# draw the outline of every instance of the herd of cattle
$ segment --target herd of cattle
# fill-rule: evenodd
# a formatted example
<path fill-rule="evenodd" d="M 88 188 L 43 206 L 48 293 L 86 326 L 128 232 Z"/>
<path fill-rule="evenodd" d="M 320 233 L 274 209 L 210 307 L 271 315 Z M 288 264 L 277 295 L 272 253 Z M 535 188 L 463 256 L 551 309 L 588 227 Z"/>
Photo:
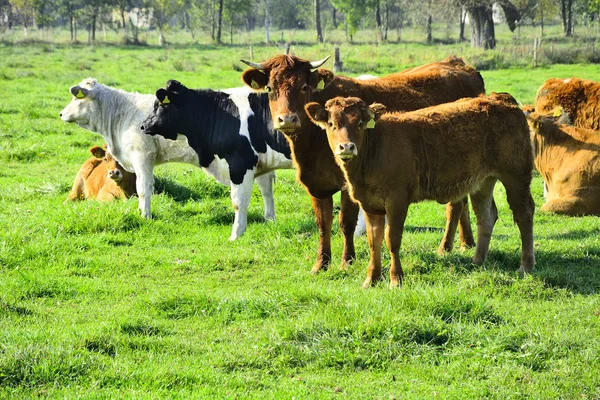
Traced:
<path fill-rule="evenodd" d="M 343 268 L 355 259 L 354 236 L 361 206 L 371 253 L 365 288 L 381 279 L 381 248 L 384 236 L 391 255 L 390 287 L 400 287 L 403 277 L 399 254 L 405 218 L 410 204 L 428 199 L 446 203 L 447 226 L 438 252 L 451 251 L 458 227 L 461 247 L 475 247 L 473 263 L 485 262 L 497 213 L 492 190 L 499 179 L 506 188 L 507 200 L 521 235 L 521 273 L 534 269 L 533 236 L 534 203 L 530 191 L 533 165 L 544 179 L 546 202 L 541 209 L 571 216 L 600 214 L 600 137 L 600 84 L 575 78 L 548 80 L 538 91 L 534 106 L 519 107 L 513 96 L 503 92 L 486 96 L 482 76 L 456 56 L 380 78 L 368 76 L 351 79 L 321 68 L 328 58 L 313 63 L 294 56 L 282 55 L 260 64 L 241 60 L 251 67 L 241 75 L 246 87 L 225 90 L 191 89 L 172 79 L 154 95 L 131 93 L 105 86 L 90 78 L 69 89 L 74 99 L 60 113 L 62 119 L 104 136 L 107 148 L 92 147 L 93 156 L 81 167 L 67 200 L 125 198 L 137 193 L 141 215 L 150 219 L 155 165 L 170 162 L 182 162 L 201 167 L 223 185 L 230 185 L 235 218 L 230 239 L 235 240 L 245 232 L 253 182 L 257 182 L 264 200 L 265 219 L 275 219 L 273 185 L 275 169 L 296 168 L 298 180 L 310 194 L 321 240 L 313 273 L 327 268 L 331 260 L 330 238 L 333 219 L 333 195 L 341 190 L 340 226 L 344 239 Z M 473 237 L 468 206 L 469 196 L 477 219 L 477 242 Z"/>

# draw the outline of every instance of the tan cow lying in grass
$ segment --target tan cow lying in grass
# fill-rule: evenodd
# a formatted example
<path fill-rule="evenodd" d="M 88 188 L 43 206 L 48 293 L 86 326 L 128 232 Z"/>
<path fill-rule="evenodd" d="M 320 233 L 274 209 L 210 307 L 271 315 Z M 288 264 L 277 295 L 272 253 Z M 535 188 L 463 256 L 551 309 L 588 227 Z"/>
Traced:
<path fill-rule="evenodd" d="M 546 190 L 545 194 L 546 202 L 540 210 L 572 216 L 591 215 L 600 215 L 600 132 L 559 123 L 556 118 L 563 118 L 560 110 L 552 116 L 544 115 L 526 107 L 524 111 L 531 130 L 531 138 L 534 155 L 535 166 L 544 180 Z"/>
<path fill-rule="evenodd" d="M 473 262 L 479 264 L 486 260 L 492 231 L 498 214 L 492 195 L 496 181 L 500 180 L 505 185 L 508 201 L 521 234 L 522 248 L 520 272 L 533 271 L 535 263 L 533 248 L 533 218 L 534 204 L 530 191 L 533 159 L 526 118 L 510 94 L 493 94 L 488 97 L 461 100 L 406 113 L 385 113 L 385 106 L 375 103 L 369 106 L 359 98 L 335 98 L 328 101 L 324 107 L 317 103 L 308 103 L 305 109 L 312 121 L 326 131 L 330 147 L 350 186 L 350 194 L 364 209 L 367 221 L 367 231 L 371 255 L 367 275 L 362 287 L 369 287 L 381 278 L 381 247 L 384 235 L 384 216 L 387 215 L 386 243 L 391 253 L 390 288 L 400 286 L 403 276 L 399 254 L 405 219 L 410 204 L 429 199 L 445 204 L 470 194 L 477 221 L 477 241 Z"/>
<path fill-rule="evenodd" d="M 110 153 L 101 147 L 96 146 L 89 149 L 93 156 L 84 163 L 78 172 L 74 181 L 73 187 L 66 201 L 71 201 L 87 199 L 96 199 L 100 201 L 110 201 L 114 199 L 125 199 L 136 194 L 136 175 L 128 172 L 114 159 Z"/>

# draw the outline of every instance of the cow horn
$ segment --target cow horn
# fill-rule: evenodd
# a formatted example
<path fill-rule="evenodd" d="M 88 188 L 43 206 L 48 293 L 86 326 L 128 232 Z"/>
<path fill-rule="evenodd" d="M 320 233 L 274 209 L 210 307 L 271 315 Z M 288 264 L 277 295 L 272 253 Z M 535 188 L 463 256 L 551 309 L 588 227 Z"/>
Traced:
<path fill-rule="evenodd" d="M 255 63 L 250 61 L 243 60 L 239 60 L 242 62 L 253 68 L 260 70 L 265 70 L 266 68 L 266 67 L 259 63 Z"/>
<path fill-rule="evenodd" d="M 310 63 L 311 65 L 311 69 L 319 68 L 321 66 L 332 56 L 330 55 L 329 55 L 323 59 L 318 61 L 314 61 Z"/>

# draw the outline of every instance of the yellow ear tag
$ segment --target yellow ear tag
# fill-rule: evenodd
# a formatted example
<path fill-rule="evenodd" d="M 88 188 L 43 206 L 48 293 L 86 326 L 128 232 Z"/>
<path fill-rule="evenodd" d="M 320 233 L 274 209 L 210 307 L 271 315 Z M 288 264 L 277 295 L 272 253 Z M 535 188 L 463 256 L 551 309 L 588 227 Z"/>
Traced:
<path fill-rule="evenodd" d="M 254 80 L 252 80 L 251 85 L 251 86 L 253 89 L 257 89 L 259 88 L 259 84 Z"/>
<path fill-rule="evenodd" d="M 318 84 L 317 85 L 317 89 L 320 90 L 324 89 L 325 85 L 323 80 L 320 80 Z"/>
<path fill-rule="evenodd" d="M 79 90 L 75 96 L 76 98 L 80 99 L 85 97 L 85 96 L 80 88 Z"/>
<path fill-rule="evenodd" d="M 554 111 L 553 115 L 554 117 L 558 117 L 562 115 L 562 112 L 560 108 L 558 108 Z"/>
<path fill-rule="evenodd" d="M 162 104 L 169 104 L 170 102 L 169 98 L 167 97 L 169 96 L 165 96 L 165 97 L 161 103 Z"/>
<path fill-rule="evenodd" d="M 368 129 L 373 129 L 375 126 L 375 120 L 373 119 L 371 119 L 367 122 L 366 127 Z"/>

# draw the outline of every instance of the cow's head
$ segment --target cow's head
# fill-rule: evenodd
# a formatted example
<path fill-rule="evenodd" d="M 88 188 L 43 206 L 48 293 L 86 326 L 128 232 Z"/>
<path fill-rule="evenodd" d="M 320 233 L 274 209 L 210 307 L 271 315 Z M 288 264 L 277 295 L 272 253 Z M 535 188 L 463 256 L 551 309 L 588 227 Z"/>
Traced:
<path fill-rule="evenodd" d="M 121 183 L 126 175 L 131 173 L 127 172 L 115 158 L 104 148 L 97 146 L 95 146 L 90 149 L 90 151 L 95 158 L 102 159 L 106 164 L 107 174 L 108 178 L 113 180 L 118 185 Z"/>
<path fill-rule="evenodd" d="M 157 90 L 156 95 L 156 99 L 152 113 L 144 120 L 141 129 L 144 133 L 152 136 L 159 135 L 172 140 L 176 140 L 179 131 L 180 115 L 185 103 L 183 100 L 185 94 L 189 89 L 176 80 L 169 80 L 164 89 Z"/>
<path fill-rule="evenodd" d="M 78 85 L 74 86 L 69 89 L 72 96 L 72 100 L 60 113 L 60 117 L 63 121 L 76 124 L 81 127 L 91 130 L 95 130 L 93 121 L 95 117 L 99 115 L 99 106 L 96 100 L 97 95 L 95 90 L 99 84 L 94 78 L 89 78 L 84 80 Z"/>
<path fill-rule="evenodd" d="M 364 144 L 365 136 L 365 130 L 374 128 L 376 122 L 385 111 L 385 106 L 378 103 L 374 103 L 369 106 L 361 99 L 353 97 L 345 98 L 337 97 L 330 100 L 323 106 L 315 102 L 307 104 L 305 107 L 306 112 L 311 121 L 326 131 L 329 144 L 337 160 L 347 162 L 359 155 Z"/>
<path fill-rule="evenodd" d="M 290 133 L 300 129 L 303 123 L 308 123 L 305 118 L 304 105 L 310 101 L 312 92 L 323 89 L 334 79 L 334 75 L 331 71 L 323 69 L 317 69 L 328 60 L 329 56 L 319 61 L 312 62 L 293 56 L 281 55 L 260 64 L 241 60 L 252 68 L 245 71 L 242 76 L 244 83 L 256 90 L 263 90 L 268 93 L 274 128 L 278 129 L 285 133 Z"/>

